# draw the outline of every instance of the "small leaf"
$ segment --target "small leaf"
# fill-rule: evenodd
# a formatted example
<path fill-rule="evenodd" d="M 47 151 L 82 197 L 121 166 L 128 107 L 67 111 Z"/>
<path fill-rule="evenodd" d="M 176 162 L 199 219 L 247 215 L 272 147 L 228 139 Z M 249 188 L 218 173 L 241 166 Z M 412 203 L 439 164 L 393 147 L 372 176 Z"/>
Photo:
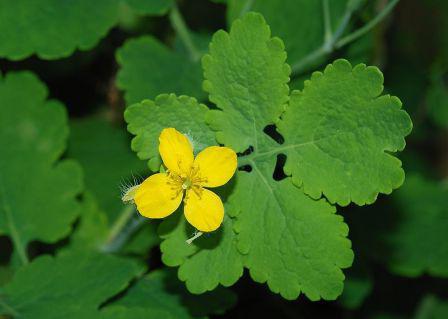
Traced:
<path fill-rule="evenodd" d="M 99 306 L 104 302 L 125 288 L 131 279 L 141 272 L 141 268 L 132 261 L 125 259 L 102 254 L 71 253 L 56 257 L 46 256 L 39 257 L 29 264 L 21 268 L 15 275 L 12 281 L 3 288 L 1 293 L 4 303 L 1 313 L 14 315 L 14 318 L 19 319 L 23 318 L 44 319 L 60 318 L 62 313 L 64 318 L 97 318 L 99 314 Z"/>
<path fill-rule="evenodd" d="M 149 166 L 152 171 L 158 171 L 161 163 L 161 161 L 158 150 L 158 138 L 163 128 L 172 127 L 189 136 L 193 143 L 195 152 L 198 152 L 207 146 L 215 144 L 214 134 L 204 122 L 204 118 L 205 114 L 208 109 L 205 105 L 199 103 L 193 98 L 182 96 L 178 97 L 173 94 L 168 95 L 164 94 L 157 97 L 155 101 L 147 100 L 133 105 L 128 108 L 125 113 L 125 119 L 128 124 L 128 131 L 137 136 L 132 141 L 132 148 L 137 154 L 140 159 L 149 159 Z"/>
<path fill-rule="evenodd" d="M 448 244 L 445 239 L 448 232 L 448 188 L 415 174 L 407 177 L 406 181 L 402 188 L 394 194 L 393 199 L 395 206 L 394 211 L 399 213 L 394 228 L 385 232 L 385 240 L 388 245 L 390 255 L 386 262 L 394 272 L 401 275 L 413 277 L 428 273 L 433 276 L 442 277 L 448 277 Z"/>
<path fill-rule="evenodd" d="M 87 0 L 68 1 L 48 0 L 35 1 L 31 0 L 18 1 L 12 0 L 2 0 L 0 4 L 0 56 L 15 60 L 23 59 L 35 53 L 42 59 L 55 59 L 69 56 L 76 49 L 87 50 L 93 47 L 109 30 L 117 21 L 119 0 L 98 0 L 94 2 Z"/>
<path fill-rule="evenodd" d="M 25 251 L 29 241 L 36 240 L 52 243 L 70 234 L 72 224 L 80 213 L 80 205 L 76 198 L 82 190 L 82 177 L 80 165 L 71 160 L 58 161 L 65 148 L 68 133 L 67 116 L 63 105 L 55 101 L 46 101 L 47 89 L 33 74 L 26 72 L 8 74 L 5 78 L 0 77 L 0 127 L 0 143 L 2 147 L 0 159 L 0 232 L 11 236 L 18 251 Z M 24 262 L 26 258 L 22 252 L 21 256 Z"/>
<path fill-rule="evenodd" d="M 404 182 L 404 173 L 399 160 L 390 154 L 404 149 L 405 143 L 404 137 L 410 133 L 412 124 L 408 114 L 401 109 L 401 102 L 396 96 L 380 95 L 383 89 L 383 76 L 376 67 L 370 67 L 360 64 L 353 68 L 347 60 L 338 60 L 326 67 L 324 73 L 315 72 L 310 81 L 305 82 L 305 89 L 301 92 L 293 92 L 289 106 L 277 125 L 286 142 L 280 148 L 288 156 L 284 170 L 287 175 L 292 175 L 293 182 L 298 186 L 303 186 L 305 193 L 316 199 L 325 195 L 331 203 L 346 205 L 353 202 L 359 205 L 370 204 L 376 200 L 378 193 L 389 194 Z"/>
<path fill-rule="evenodd" d="M 139 102 L 145 99 L 153 99 L 158 95 L 162 93 L 175 93 L 179 95 L 184 94 L 194 96 L 201 100 L 204 95 L 201 88 L 201 70 L 199 64 L 189 61 L 187 57 L 173 51 L 166 47 L 157 40 L 149 36 L 145 36 L 140 38 L 128 40 L 117 52 L 117 61 L 121 66 L 117 80 L 117 85 L 125 91 L 125 97 L 128 105 Z"/>
<path fill-rule="evenodd" d="M 233 222 L 227 215 L 221 227 L 215 232 L 203 235 L 190 244 L 185 241 L 194 235 L 194 229 L 187 223 L 181 213 L 179 212 L 162 222 L 159 228 L 159 233 L 164 240 L 161 245 L 162 257 L 162 261 L 169 266 L 180 266 L 178 272 L 179 279 L 186 282 L 186 285 L 189 291 L 196 294 L 213 290 L 220 284 L 224 286 L 231 286 L 243 275 L 243 257 L 236 248 L 235 235 L 232 228 Z M 226 214 L 229 214 L 229 206 L 225 204 Z"/>

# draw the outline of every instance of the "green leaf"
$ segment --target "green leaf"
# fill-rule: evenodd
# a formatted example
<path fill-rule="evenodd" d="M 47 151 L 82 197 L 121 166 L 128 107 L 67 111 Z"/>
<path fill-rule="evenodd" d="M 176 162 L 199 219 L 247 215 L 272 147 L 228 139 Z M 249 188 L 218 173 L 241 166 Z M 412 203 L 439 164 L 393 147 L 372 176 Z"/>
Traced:
<path fill-rule="evenodd" d="M 124 297 L 112 304 L 112 307 L 123 306 L 130 310 L 134 311 L 138 309 L 147 311 L 151 313 L 155 311 L 165 311 L 170 318 L 182 319 L 195 318 L 199 316 L 205 316 L 209 314 L 219 314 L 223 312 L 234 305 L 236 301 L 236 297 L 231 291 L 221 288 L 200 296 L 191 295 L 176 278 L 174 272 L 166 269 L 151 272 L 146 276 L 138 281 L 135 285 L 131 287 Z"/>
<path fill-rule="evenodd" d="M 208 109 L 205 105 L 198 103 L 196 99 L 183 96 L 178 97 L 173 94 L 168 95 L 164 94 L 157 97 L 155 101 L 147 100 L 133 105 L 128 108 L 125 113 L 125 119 L 128 124 L 128 131 L 137 136 L 132 141 L 132 148 L 137 154 L 140 159 L 149 159 L 148 165 L 152 171 L 158 171 L 161 164 L 161 161 L 158 150 L 158 138 L 163 128 L 173 127 L 189 136 L 193 143 L 195 152 L 201 151 L 204 147 L 215 144 L 214 134 L 204 122 L 204 118 L 205 114 Z"/>
<path fill-rule="evenodd" d="M 93 47 L 109 30 L 117 22 L 118 6 L 118 0 L 100 0 L 93 2 L 89 0 L 66 1 L 52 0 L 43 0 L 39 1 L 29 0 L 16 1 L 12 0 L 1 0 L 0 5 L 0 56 L 15 60 L 23 59 L 33 54 L 37 54 L 41 59 L 55 59 L 69 56 L 76 49 L 87 50 Z"/>
<path fill-rule="evenodd" d="M 249 156 L 241 158 L 241 162 L 252 167 L 252 173 L 239 173 L 234 191 L 228 198 L 234 210 L 226 211 L 236 216 L 235 229 L 237 233 L 238 250 L 245 255 L 244 262 L 254 280 L 260 282 L 267 282 L 270 289 L 288 299 L 295 299 L 302 291 L 312 300 L 323 299 L 335 299 L 342 291 L 344 275 L 340 269 L 349 267 L 353 259 L 350 241 L 346 239 L 348 228 L 340 216 L 335 215 L 335 209 L 323 200 L 317 202 L 303 194 L 303 190 L 293 186 L 289 178 L 280 182 L 274 181 L 272 176 L 275 164 L 273 148 L 279 147 L 263 133 L 264 126 L 277 122 L 288 100 L 288 80 L 289 68 L 284 62 L 286 56 L 280 39 L 271 39 L 269 29 L 260 15 L 250 13 L 233 24 L 230 34 L 220 30 L 214 35 L 209 54 L 202 59 L 205 77 L 204 87 L 210 94 L 210 99 L 222 110 L 211 110 L 206 118 L 217 133 L 218 141 L 240 152 L 252 145 L 254 151 Z M 272 155 L 268 159 L 262 155 Z"/>
<path fill-rule="evenodd" d="M 71 132 L 68 152 L 69 156 L 78 160 L 83 167 L 85 174 L 85 179 L 86 187 L 95 197 L 101 210 L 107 214 L 109 221 L 114 221 L 124 208 L 121 198 L 120 189 L 128 184 L 135 185 L 138 181 L 140 175 L 145 169 L 145 164 L 137 159 L 129 148 L 129 144 L 130 136 L 123 127 L 115 126 L 106 120 L 95 116 L 79 120 L 74 120 L 70 122 Z"/>
<path fill-rule="evenodd" d="M 117 86 L 125 91 L 125 98 L 128 105 L 135 103 L 140 102 L 144 99 L 152 99 L 161 93 L 169 93 L 173 92 L 179 95 L 183 94 L 195 96 L 200 100 L 204 95 L 201 88 L 201 72 L 200 65 L 191 61 L 186 57 L 169 49 L 154 38 L 149 36 L 145 36 L 140 38 L 128 40 L 117 52 L 117 60 L 121 67 L 117 79 Z"/>
<path fill-rule="evenodd" d="M 229 25 L 244 12 L 251 11 L 258 12 L 262 14 L 271 28 L 273 35 L 281 37 L 285 44 L 286 50 L 288 53 L 288 62 L 292 64 L 298 61 L 320 47 L 324 42 L 324 19 L 323 14 L 322 1 L 310 0 L 285 0 L 281 1 L 273 0 L 230 0 L 228 3 L 228 19 Z M 346 8 L 347 0 L 332 0 L 327 2 L 329 3 L 332 29 L 335 31 L 339 25 Z"/>
<path fill-rule="evenodd" d="M 348 268 L 354 259 L 350 241 L 346 237 L 348 233 L 348 228 L 342 217 L 335 214 L 336 209 L 324 200 L 315 201 L 304 194 L 301 189 L 294 186 L 288 178 L 278 182 L 272 179 L 272 171 L 273 163 L 270 161 L 265 163 L 252 163 L 252 173 L 240 172 L 234 192 L 229 199 L 238 208 L 237 221 L 234 227 L 238 234 L 238 248 L 242 254 L 246 254 L 245 265 L 250 271 L 251 277 L 258 282 L 266 282 L 272 291 L 280 294 L 287 299 L 296 299 L 301 291 L 311 300 L 325 299 L 333 300 L 342 293 L 344 276 L 340 268 Z"/>
<path fill-rule="evenodd" d="M 87 192 L 83 195 L 82 210 L 79 223 L 70 238 L 70 242 L 68 246 L 63 249 L 84 251 L 87 250 L 91 250 L 98 251 L 107 238 L 109 230 L 109 221 L 107 216 L 104 212 L 100 210 L 93 194 L 89 192 Z"/>
<path fill-rule="evenodd" d="M 184 216 L 179 212 L 162 222 L 159 228 L 159 233 L 164 240 L 161 245 L 162 257 L 162 261 L 169 266 L 180 266 L 178 272 L 179 279 L 186 282 L 186 286 L 190 292 L 197 294 L 213 290 L 220 284 L 224 286 L 231 286 L 243 275 L 243 258 L 236 248 L 235 241 L 235 235 L 232 228 L 233 222 L 230 217 L 226 217 L 219 230 L 210 234 L 206 234 L 199 238 L 189 245 L 185 241 L 194 235 L 195 231 L 190 225 L 186 223 Z M 226 204 L 226 214 L 228 214 L 228 207 Z"/>
<path fill-rule="evenodd" d="M 128 254 L 133 254 L 147 256 L 152 248 L 158 246 L 161 240 L 157 233 L 157 227 L 158 225 L 148 220 L 149 223 L 147 223 L 133 235 L 120 251 L 121 253 Z"/>
<path fill-rule="evenodd" d="M 315 72 L 310 81 L 306 81 L 304 91 L 293 91 L 289 106 L 278 125 L 279 131 L 285 139 L 285 143 L 279 149 L 287 155 L 287 161 L 284 170 L 287 175 L 292 175 L 293 181 L 297 186 L 303 186 L 305 193 L 314 198 L 320 198 L 323 193 L 330 202 L 345 205 L 353 202 L 359 205 L 369 204 L 375 201 L 379 193 L 389 194 L 403 183 L 404 173 L 399 160 L 390 154 L 404 149 L 405 143 L 404 137 L 410 133 L 412 124 L 408 114 L 401 109 L 401 102 L 396 96 L 380 95 L 383 89 L 383 75 L 376 67 L 370 67 L 360 64 L 353 68 L 347 60 L 338 60 L 327 66 L 323 73 Z"/>
<path fill-rule="evenodd" d="M 443 82 L 443 78 L 437 78 L 430 86 L 427 93 L 426 97 L 426 101 L 428 108 L 428 112 L 429 116 L 434 123 L 440 127 L 448 129 L 448 88 Z"/>
<path fill-rule="evenodd" d="M 443 301 L 436 297 L 432 295 L 427 295 L 422 299 L 414 317 L 414 319 L 444 319 L 448 317 L 448 301 Z"/>
<path fill-rule="evenodd" d="M 372 292 L 373 286 L 373 280 L 367 270 L 359 265 L 355 262 L 352 268 L 349 269 L 346 274 L 346 279 L 344 283 L 344 290 L 342 295 L 338 298 L 338 302 L 345 308 L 352 310 L 359 308 L 363 303 L 368 296 Z M 358 260 L 359 263 L 359 257 Z"/>
<path fill-rule="evenodd" d="M 52 243 L 70 234 L 72 224 L 80 212 L 80 206 L 75 197 L 82 191 L 82 175 L 80 166 L 72 160 L 57 160 L 65 150 L 68 133 L 67 116 L 63 105 L 53 100 L 46 101 L 47 89 L 33 74 L 25 72 L 7 74 L 3 79 L 0 74 L 0 124 L 0 144 L 2 148 L 0 159 L 0 232 L 11 236 L 15 246 L 23 262 L 26 262 L 26 247 L 29 241 L 36 240 Z"/>
<path fill-rule="evenodd" d="M 44 319 L 60 318 L 62 313 L 64 318 L 97 318 L 99 314 L 98 309 L 101 304 L 125 288 L 130 280 L 143 270 L 132 261 L 125 259 L 103 254 L 90 254 L 76 253 L 63 255 L 56 257 L 42 256 L 18 270 L 12 281 L 3 288 L 1 293 L 3 301 L 0 305 L 1 313 L 14 315 L 16 319 L 25 318 Z"/>
<path fill-rule="evenodd" d="M 167 13 L 173 4 L 173 0 L 125 0 L 126 3 L 133 9 L 140 14 L 155 15 L 163 15 Z"/>
<path fill-rule="evenodd" d="M 387 231 L 385 235 L 389 250 L 389 255 L 386 261 L 394 272 L 401 275 L 413 277 L 427 273 L 433 276 L 448 277 L 448 244 L 445 239 L 448 232 L 448 189 L 441 184 L 426 179 L 415 174 L 407 177 L 406 181 L 402 188 L 394 194 L 393 199 L 396 207 L 394 211 L 398 211 L 397 221 L 392 231 Z"/>
<path fill-rule="evenodd" d="M 216 137 L 219 142 L 232 148 L 238 152 L 242 152 L 252 145 L 256 150 L 258 148 L 256 135 L 260 134 L 266 125 L 276 122 L 287 104 L 289 89 L 287 85 L 289 79 L 290 67 L 285 63 L 286 55 L 282 41 L 277 38 L 271 38 L 270 31 L 261 14 L 247 14 L 243 19 L 235 21 L 229 34 L 222 30 L 216 32 L 210 45 L 210 54 L 205 55 L 202 60 L 205 79 L 203 87 L 209 94 L 210 101 L 216 104 L 223 111 L 213 110 L 208 115 L 207 120 L 212 128 L 217 132 Z"/>

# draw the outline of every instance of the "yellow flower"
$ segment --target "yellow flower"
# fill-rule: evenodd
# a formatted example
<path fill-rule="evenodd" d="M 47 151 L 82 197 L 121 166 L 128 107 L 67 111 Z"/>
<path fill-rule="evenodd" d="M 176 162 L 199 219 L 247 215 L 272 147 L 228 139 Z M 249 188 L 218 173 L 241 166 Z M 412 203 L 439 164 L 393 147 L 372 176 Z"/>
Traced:
<path fill-rule="evenodd" d="M 134 201 L 139 212 L 144 216 L 150 218 L 163 218 L 173 213 L 180 206 L 184 193 L 184 213 L 188 222 L 201 232 L 210 232 L 217 229 L 221 225 L 224 215 L 224 206 L 219 196 L 204 187 L 217 187 L 226 184 L 232 177 L 237 167 L 237 155 L 232 149 L 225 147 L 213 146 L 205 148 L 194 159 L 193 147 L 188 138 L 173 128 L 164 128 L 159 137 L 159 151 L 168 172 L 155 174 L 147 178 L 135 191 Z"/>

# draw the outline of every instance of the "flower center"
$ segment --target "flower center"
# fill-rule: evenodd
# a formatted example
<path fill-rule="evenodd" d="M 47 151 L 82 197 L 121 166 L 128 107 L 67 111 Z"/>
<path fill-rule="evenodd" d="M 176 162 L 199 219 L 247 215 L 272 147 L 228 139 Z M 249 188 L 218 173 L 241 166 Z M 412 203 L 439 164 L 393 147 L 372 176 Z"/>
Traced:
<path fill-rule="evenodd" d="M 202 193 L 202 183 L 207 182 L 207 179 L 200 177 L 199 167 L 193 166 L 188 173 L 179 175 L 173 172 L 168 172 L 168 177 L 169 175 L 170 180 L 167 184 L 171 185 L 171 189 L 173 192 L 173 199 L 177 197 L 181 192 L 189 190 L 193 190 L 198 197 L 201 197 Z"/>
<path fill-rule="evenodd" d="M 185 190 L 189 189 L 192 185 L 192 181 L 191 180 L 189 177 L 186 177 L 183 182 L 182 185 L 182 189 Z"/>

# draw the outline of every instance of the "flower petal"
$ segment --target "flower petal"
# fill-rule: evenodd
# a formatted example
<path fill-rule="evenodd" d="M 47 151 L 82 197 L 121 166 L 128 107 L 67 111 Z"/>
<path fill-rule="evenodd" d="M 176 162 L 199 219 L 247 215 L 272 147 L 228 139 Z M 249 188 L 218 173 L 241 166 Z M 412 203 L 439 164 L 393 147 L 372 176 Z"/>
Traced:
<path fill-rule="evenodd" d="M 200 196 L 192 190 L 188 190 L 184 208 L 184 213 L 187 220 L 190 224 L 200 231 L 205 232 L 210 232 L 216 230 L 222 223 L 224 216 L 224 209 L 223 204 L 218 195 L 206 189 L 203 189 Z"/>
<path fill-rule="evenodd" d="M 168 184 L 170 180 L 167 174 L 163 173 L 159 173 L 150 176 L 140 185 L 136 192 L 134 199 L 134 201 L 140 214 L 149 218 L 163 218 L 174 212 L 179 206 L 181 202 L 183 193 L 180 188 L 176 194 L 176 190 L 172 190 L 173 186 Z"/>
<path fill-rule="evenodd" d="M 200 178 L 204 178 L 208 181 L 200 183 L 202 186 L 209 187 L 217 187 L 226 184 L 234 174 L 237 167 L 237 154 L 231 149 L 226 147 L 212 146 L 206 148 L 198 154 L 194 162 L 199 168 Z"/>
<path fill-rule="evenodd" d="M 173 128 L 164 128 L 159 137 L 159 152 L 162 158 L 164 165 L 171 171 L 179 175 L 185 174 L 189 173 L 194 160 L 193 148 L 190 142 L 186 136 Z"/>

